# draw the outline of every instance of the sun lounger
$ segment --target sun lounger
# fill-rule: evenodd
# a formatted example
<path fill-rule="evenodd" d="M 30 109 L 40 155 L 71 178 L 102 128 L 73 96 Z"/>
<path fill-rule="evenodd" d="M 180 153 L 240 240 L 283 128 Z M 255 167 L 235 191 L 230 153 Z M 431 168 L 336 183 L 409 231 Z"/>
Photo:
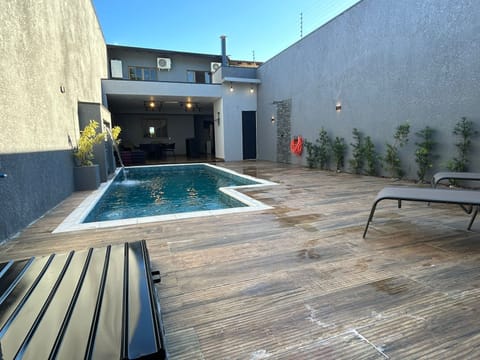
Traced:
<path fill-rule="evenodd" d="M 374 201 L 362 238 L 365 238 L 369 225 L 373 217 L 377 204 L 383 200 L 397 200 L 399 209 L 401 206 L 401 201 L 411 201 L 433 203 L 441 203 L 456 204 L 466 206 L 476 207 L 472 215 L 468 228 L 469 231 L 479 210 L 480 204 L 480 191 L 470 190 L 460 190 L 438 189 L 427 188 L 407 187 L 386 187 L 380 191 Z"/>
<path fill-rule="evenodd" d="M 480 181 L 480 173 L 468 172 L 438 172 L 433 175 L 431 184 L 433 188 L 436 188 L 439 182 L 446 179 L 453 180 L 459 180 L 476 181 Z"/>
<path fill-rule="evenodd" d="M 436 188 L 440 181 L 447 179 L 452 180 L 479 181 L 480 181 L 480 173 L 468 172 L 438 172 L 433 175 L 431 183 L 432 187 Z M 467 207 L 464 205 L 460 204 L 460 207 L 469 215 L 472 211 L 472 206 Z"/>

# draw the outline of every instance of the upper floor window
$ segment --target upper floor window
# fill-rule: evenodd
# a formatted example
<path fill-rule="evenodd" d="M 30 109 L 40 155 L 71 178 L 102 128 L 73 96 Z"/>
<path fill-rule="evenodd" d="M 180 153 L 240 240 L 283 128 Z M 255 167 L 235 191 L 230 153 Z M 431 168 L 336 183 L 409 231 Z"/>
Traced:
<path fill-rule="evenodd" d="M 133 67 L 133 66 L 128 68 L 129 70 L 129 79 L 134 80 L 156 81 L 157 79 L 157 69 L 155 68 L 137 67 Z"/>
<path fill-rule="evenodd" d="M 187 70 L 187 82 L 196 83 L 207 83 L 207 84 L 211 83 L 211 77 L 210 72 L 203 71 Z"/>

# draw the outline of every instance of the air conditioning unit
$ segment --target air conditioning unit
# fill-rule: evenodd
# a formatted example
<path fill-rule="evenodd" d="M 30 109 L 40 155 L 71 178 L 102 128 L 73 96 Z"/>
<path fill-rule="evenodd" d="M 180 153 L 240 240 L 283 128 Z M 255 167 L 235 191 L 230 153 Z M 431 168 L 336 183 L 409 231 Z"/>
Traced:
<path fill-rule="evenodd" d="M 111 77 L 114 78 L 123 78 L 122 60 L 112 59 L 110 60 Z"/>
<path fill-rule="evenodd" d="M 171 68 L 171 59 L 169 58 L 157 58 L 157 68 L 161 70 L 170 70 Z"/>
<path fill-rule="evenodd" d="M 221 67 L 222 63 L 216 62 L 211 62 L 211 72 L 213 73 Z"/>

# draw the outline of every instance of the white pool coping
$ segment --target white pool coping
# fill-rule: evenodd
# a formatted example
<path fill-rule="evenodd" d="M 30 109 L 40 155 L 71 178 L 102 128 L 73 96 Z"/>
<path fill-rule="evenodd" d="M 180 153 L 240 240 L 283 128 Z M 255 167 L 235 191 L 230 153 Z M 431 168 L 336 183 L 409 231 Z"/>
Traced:
<path fill-rule="evenodd" d="M 58 233 L 83 230 L 88 230 L 156 222 L 201 217 L 216 216 L 221 215 L 257 211 L 270 209 L 273 208 L 240 192 L 236 189 L 254 188 L 277 185 L 276 183 L 246 175 L 238 173 L 232 170 L 206 163 L 190 163 L 186 164 L 179 164 L 140 166 L 131 167 L 131 168 L 154 167 L 181 166 L 194 166 L 203 165 L 244 178 L 257 182 L 257 184 L 223 187 L 218 190 L 246 205 L 245 207 L 241 207 L 213 210 L 209 210 L 143 217 L 117 220 L 83 223 L 84 220 L 114 180 L 121 168 L 117 168 L 113 177 L 109 181 L 102 183 L 98 189 L 94 191 L 71 213 L 63 221 L 52 233 Z"/>

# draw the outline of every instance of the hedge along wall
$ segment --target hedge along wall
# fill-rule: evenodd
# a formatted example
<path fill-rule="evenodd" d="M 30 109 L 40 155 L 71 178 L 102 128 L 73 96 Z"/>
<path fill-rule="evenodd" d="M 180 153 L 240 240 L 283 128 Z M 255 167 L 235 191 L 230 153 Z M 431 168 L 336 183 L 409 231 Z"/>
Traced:
<path fill-rule="evenodd" d="M 410 141 L 400 152 L 407 178 L 416 178 L 417 166 L 414 160 L 416 132 L 428 126 L 436 130 L 435 137 L 438 157 L 432 171 L 444 169 L 447 161 L 452 158 L 456 150 L 452 133 L 455 124 L 465 116 L 480 130 L 480 42 L 478 35 L 480 24 L 480 7 L 475 0 L 450 1 L 446 0 L 405 1 L 383 0 L 364 0 L 263 64 L 257 71 L 262 82 L 258 92 L 258 159 L 276 161 L 280 152 L 276 124 L 269 121 L 276 113 L 277 101 L 291 100 L 291 136 L 300 135 L 313 142 L 323 126 L 332 137 L 343 136 L 349 145 L 352 141 L 352 131 L 355 127 L 366 136 L 371 137 L 379 153 L 385 154 L 386 142 L 392 142 L 396 128 L 407 121 L 410 125 Z M 479 138 L 473 144 L 470 171 L 480 171 Z M 349 146 L 346 162 L 351 158 L 351 147 Z M 291 155 L 290 162 L 296 163 L 300 160 Z M 336 111 L 336 104 L 341 104 L 341 111 Z M 305 154 L 299 162 L 306 164 Z"/>

